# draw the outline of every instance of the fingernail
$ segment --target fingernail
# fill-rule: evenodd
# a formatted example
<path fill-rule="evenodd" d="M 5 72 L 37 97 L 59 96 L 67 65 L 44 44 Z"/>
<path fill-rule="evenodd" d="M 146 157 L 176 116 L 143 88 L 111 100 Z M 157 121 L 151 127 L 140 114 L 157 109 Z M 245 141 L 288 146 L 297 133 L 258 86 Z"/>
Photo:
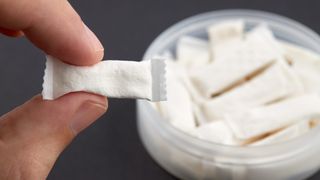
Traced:
<path fill-rule="evenodd" d="M 71 128 L 75 134 L 76 135 L 95 121 L 106 112 L 107 108 L 106 102 L 99 102 L 91 101 L 87 101 L 80 105 L 80 106 L 76 112 L 71 123 Z"/>
<path fill-rule="evenodd" d="M 85 28 L 84 28 L 88 38 L 97 54 L 97 58 L 101 59 L 103 58 L 103 54 L 104 48 L 103 46 L 95 34 L 89 29 L 87 25 L 83 23 L 83 24 Z"/>

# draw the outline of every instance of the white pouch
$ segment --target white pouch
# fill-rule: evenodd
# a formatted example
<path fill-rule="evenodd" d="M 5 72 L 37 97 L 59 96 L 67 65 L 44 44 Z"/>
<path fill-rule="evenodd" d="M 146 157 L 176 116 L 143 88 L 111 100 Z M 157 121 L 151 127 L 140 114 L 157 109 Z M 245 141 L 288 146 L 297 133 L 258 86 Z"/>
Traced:
<path fill-rule="evenodd" d="M 240 44 L 236 50 L 228 52 L 222 56 L 220 60 L 216 60 L 209 65 L 191 72 L 191 78 L 195 85 L 204 96 L 209 98 L 210 97 L 218 94 L 228 89 L 234 85 L 240 82 L 245 78 L 251 75 L 269 65 L 273 62 L 279 60 L 283 57 L 281 48 L 278 46 L 276 41 L 273 36 L 271 31 L 265 26 L 259 26 L 247 34 L 244 42 Z"/>
<path fill-rule="evenodd" d="M 256 60 L 254 61 L 269 59 L 283 59 L 284 51 L 281 46 L 275 38 L 272 32 L 266 24 L 261 24 L 250 31 L 245 34 L 243 41 L 237 41 L 237 43 L 233 43 L 235 47 L 227 47 L 226 45 L 226 49 L 217 60 L 225 61 L 223 62 L 227 63 L 231 59 L 235 59 L 239 58 L 246 59 L 250 59 L 251 61 Z"/>
<path fill-rule="evenodd" d="M 310 130 L 309 121 L 304 119 L 297 123 L 290 126 L 263 139 L 250 144 L 250 146 L 258 146 L 271 144 L 283 142 L 293 139 L 300 136 L 304 134 Z"/>
<path fill-rule="evenodd" d="M 298 79 L 301 81 L 305 92 L 310 93 L 319 93 L 320 91 L 320 59 L 319 62 L 315 63 L 312 65 L 301 64 L 299 65 L 293 65 L 292 69 L 296 72 Z"/>
<path fill-rule="evenodd" d="M 181 64 L 187 68 L 192 68 L 196 67 L 203 66 L 209 63 L 210 58 L 209 57 L 209 46 L 207 41 L 197 38 L 189 36 L 185 36 L 181 38 L 180 38 L 177 44 L 177 63 Z"/>
<path fill-rule="evenodd" d="M 200 139 L 205 140 L 211 142 L 227 145 L 239 145 L 239 142 L 235 139 L 233 134 L 231 130 L 228 126 L 225 121 L 221 120 L 216 120 L 218 121 L 211 122 L 203 125 L 195 129 L 194 135 Z"/>
<path fill-rule="evenodd" d="M 282 61 L 277 62 L 263 72 L 251 80 L 213 99 L 202 104 L 202 108 L 205 115 L 209 120 L 213 120 L 217 118 L 223 118 L 224 114 L 231 113 L 236 110 L 258 106 L 266 104 L 289 96 L 298 94 L 302 92 L 303 88 L 301 83 L 298 79 L 295 74 L 286 63 Z"/>
<path fill-rule="evenodd" d="M 221 120 L 219 119 L 214 119 L 210 121 L 208 119 L 204 114 L 198 104 L 194 103 L 193 106 L 193 111 L 195 119 L 195 121 L 198 126 L 202 126 L 208 123 L 214 122 L 212 121 L 214 120 Z"/>
<path fill-rule="evenodd" d="M 153 101 L 161 101 L 166 99 L 165 74 L 165 65 L 164 60 L 154 59 L 147 61 L 138 62 L 128 61 L 104 61 L 92 66 L 75 66 L 63 63 L 63 62 L 51 56 L 47 56 L 46 68 L 44 77 L 43 90 L 42 94 L 44 99 L 50 100 L 55 99 L 63 95 L 71 92 L 82 91 L 103 95 L 104 96 L 120 98 L 136 98 L 147 99 Z"/>
<path fill-rule="evenodd" d="M 247 46 L 252 47 L 258 46 L 258 49 L 254 51 L 250 55 L 257 59 L 265 59 L 263 58 L 271 59 L 269 58 L 283 59 L 284 54 L 284 50 L 277 40 L 274 36 L 268 25 L 264 24 L 260 24 L 245 35 L 245 39 L 247 43 Z"/>
<path fill-rule="evenodd" d="M 285 127 L 295 123 L 302 119 L 309 119 L 320 116 L 320 98 L 318 94 L 307 94 L 305 95 L 299 96 L 284 100 L 280 102 L 266 106 L 254 108 L 247 110 L 225 115 L 226 121 L 231 128 L 235 135 L 239 139 L 244 140 L 259 136 Z"/>
<path fill-rule="evenodd" d="M 182 76 L 181 75 L 181 80 L 185 87 L 188 91 L 192 99 L 195 104 L 201 104 L 205 101 L 207 100 L 207 99 L 203 97 L 196 87 L 194 85 L 190 79 L 190 77 L 188 76 L 186 71 L 185 70 Z"/>
<path fill-rule="evenodd" d="M 208 33 L 210 41 L 213 45 L 221 44 L 231 40 L 237 39 L 241 39 L 243 38 L 244 28 L 244 21 L 240 19 L 236 19 L 238 20 L 230 20 L 216 23 L 216 24 L 211 25 L 208 29 Z"/>
<path fill-rule="evenodd" d="M 290 61 L 293 65 L 308 64 L 310 65 L 314 63 L 318 63 L 320 60 L 320 55 L 310 50 L 303 47 L 286 42 L 282 41 L 278 41 L 280 45 L 284 51 L 284 54 L 288 61 Z"/>
<path fill-rule="evenodd" d="M 238 59 L 233 59 L 226 62 L 220 61 L 215 61 L 211 64 L 202 68 L 195 70 L 190 73 L 190 77 L 195 86 L 202 95 L 207 98 L 210 98 L 230 88 L 234 85 L 242 81 L 247 77 L 264 68 L 271 64 L 275 59 L 259 60 L 255 61 L 247 58 L 240 58 Z"/>
<path fill-rule="evenodd" d="M 306 92 L 312 93 L 313 92 L 320 92 L 320 56 L 314 52 L 302 47 L 284 42 L 279 43 L 281 44 L 285 51 L 285 56 L 287 60 L 291 63 L 293 68 L 302 82 Z"/>
<path fill-rule="evenodd" d="M 181 82 L 183 85 L 187 90 L 193 102 L 195 102 L 195 104 L 200 104 L 205 101 L 205 99 L 196 88 L 191 81 L 189 76 L 188 75 L 188 68 L 184 67 L 186 66 L 181 66 L 181 64 L 177 61 L 172 58 L 169 57 L 171 57 L 167 51 L 165 54 L 165 56 L 155 56 L 155 59 L 162 59 L 164 58 L 168 60 L 166 62 L 169 70 L 173 72 L 168 74 L 175 74 L 173 75 L 177 77 L 178 77 Z M 168 75 L 168 77 L 172 77 L 169 75 Z"/>
<path fill-rule="evenodd" d="M 212 54 L 212 58 L 214 61 L 219 60 L 221 56 L 223 56 L 233 50 L 237 48 L 243 39 L 244 35 L 244 27 L 245 25 L 243 20 L 239 19 L 237 20 L 230 20 L 221 22 L 214 24 L 208 28 L 208 33 L 210 41 L 210 50 Z"/>
<path fill-rule="evenodd" d="M 167 101 L 162 102 L 158 102 L 159 108 L 162 115 L 175 127 L 183 131 L 187 132 L 195 128 L 196 124 L 195 123 L 191 98 L 188 91 L 184 86 L 181 80 L 184 71 L 180 68 L 176 66 L 178 65 L 173 61 L 167 61 Z"/>

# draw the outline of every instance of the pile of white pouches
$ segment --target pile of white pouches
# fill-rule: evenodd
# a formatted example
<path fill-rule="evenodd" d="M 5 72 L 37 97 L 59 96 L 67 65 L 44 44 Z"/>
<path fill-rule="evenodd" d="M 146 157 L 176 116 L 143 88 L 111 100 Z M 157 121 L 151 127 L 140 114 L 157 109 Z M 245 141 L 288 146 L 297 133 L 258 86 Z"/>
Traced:
<path fill-rule="evenodd" d="M 261 24 L 246 32 L 244 30 L 245 23 L 241 20 L 221 22 L 208 28 L 209 41 L 193 37 L 182 37 L 177 43 L 175 58 L 169 51 L 159 56 L 169 59 L 167 63 L 167 91 L 168 101 L 152 104 L 160 113 L 177 128 L 201 139 L 212 142 L 229 145 L 254 146 L 283 142 L 302 135 L 317 125 L 320 114 L 320 55 L 298 46 L 278 40 L 274 37 L 272 32 L 267 25 Z"/>

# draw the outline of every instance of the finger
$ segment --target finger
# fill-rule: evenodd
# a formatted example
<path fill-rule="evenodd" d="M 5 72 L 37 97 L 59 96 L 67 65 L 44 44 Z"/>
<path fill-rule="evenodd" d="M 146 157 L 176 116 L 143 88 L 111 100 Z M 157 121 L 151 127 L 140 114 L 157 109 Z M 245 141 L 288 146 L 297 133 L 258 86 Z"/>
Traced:
<path fill-rule="evenodd" d="M 44 101 L 40 95 L 35 97 L 26 103 L 10 112 L 0 118 L 0 154 L 6 154 L 6 156 L 0 156 L 0 162 L 8 162 L 11 168 L 4 170 L 0 167 L 0 179 L 4 178 L 13 179 L 15 174 L 19 174 L 23 177 L 20 179 L 45 179 L 58 156 L 76 135 L 102 115 L 107 110 L 107 102 L 105 98 L 100 96 L 84 93 L 71 93 L 53 101 Z"/>
<path fill-rule="evenodd" d="M 10 30 L 3 28 L 0 27 L 0 33 L 1 33 L 7 36 L 14 37 L 19 37 L 24 35 L 24 33 L 22 31 Z"/>
<path fill-rule="evenodd" d="M 91 65 L 96 63 L 103 58 L 103 47 L 94 33 L 84 24 L 79 16 L 76 12 L 66 0 L 54 0 L 50 1 L 46 0 L 0 0 L 0 27 L 16 31 L 22 30 L 28 39 L 29 39 L 38 47 L 44 50 L 46 53 L 56 57 L 70 64 L 81 65 Z"/>

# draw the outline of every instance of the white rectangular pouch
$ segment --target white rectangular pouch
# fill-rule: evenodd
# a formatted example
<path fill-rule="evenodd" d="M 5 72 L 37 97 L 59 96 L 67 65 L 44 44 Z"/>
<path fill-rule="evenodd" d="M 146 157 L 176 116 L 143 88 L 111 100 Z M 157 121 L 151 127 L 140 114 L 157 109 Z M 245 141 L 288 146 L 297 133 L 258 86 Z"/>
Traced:
<path fill-rule="evenodd" d="M 192 134 L 199 138 L 203 140 L 220 144 L 229 145 L 240 145 L 240 142 L 239 142 L 235 139 L 231 130 L 228 126 L 225 121 L 221 120 L 216 120 L 218 121 L 211 122 L 203 125 L 195 129 L 195 132 Z"/>
<path fill-rule="evenodd" d="M 164 60 L 154 59 L 139 62 L 129 61 L 122 61 L 110 60 L 102 61 L 92 66 L 77 66 L 66 64 L 59 60 L 53 57 L 48 55 L 47 58 L 42 94 L 44 99 L 48 100 L 52 100 L 71 92 L 76 92 L 83 91 L 98 94 L 109 97 L 120 98 L 133 98 L 146 99 L 152 101 L 161 101 L 166 99 L 165 78 L 165 64 Z"/>
<path fill-rule="evenodd" d="M 245 24 L 243 20 L 239 19 L 233 19 L 235 20 L 230 20 L 219 22 L 210 26 L 208 29 L 208 32 L 211 43 L 214 45 L 222 44 L 228 41 L 236 39 L 241 39 L 243 38 L 244 28 Z"/>
<path fill-rule="evenodd" d="M 228 113 L 232 113 L 235 109 L 244 108 L 248 108 L 263 105 L 279 99 L 298 94 L 303 91 L 303 87 L 301 83 L 298 78 L 286 63 L 282 61 L 278 61 L 259 75 L 248 82 L 241 85 L 236 88 L 229 91 L 213 99 L 202 104 L 202 109 L 205 115 L 209 120 L 213 120 L 216 118 L 222 118 L 224 114 Z"/>
<path fill-rule="evenodd" d="M 295 72 L 297 76 L 300 80 L 301 81 L 305 92 L 310 93 L 316 93 L 320 92 L 320 59 L 317 63 L 311 64 L 307 64 L 293 65 L 292 68 Z"/>
<path fill-rule="evenodd" d="M 207 41 L 197 38 L 189 36 L 185 36 L 181 38 L 180 38 L 177 44 L 177 62 L 187 68 L 193 68 L 199 66 L 203 66 L 209 63 L 210 57 L 209 50 L 209 46 Z"/>
<path fill-rule="evenodd" d="M 250 146 L 257 146 L 266 145 L 283 142 L 288 141 L 292 139 L 296 138 L 304 134 L 310 130 L 309 121 L 304 119 L 301 120 L 301 121 L 288 127 L 269 136 L 263 139 L 250 144 Z"/>
<path fill-rule="evenodd" d="M 282 48 L 283 48 L 285 57 L 294 65 L 307 64 L 309 65 L 314 63 L 318 63 L 320 60 L 320 55 L 315 52 L 309 49 L 290 43 L 284 41 L 278 40 L 279 43 Z"/>
<path fill-rule="evenodd" d="M 248 33 L 245 40 L 236 47 L 238 48 L 231 51 L 220 57 L 220 60 L 215 59 L 211 64 L 205 67 L 196 70 L 191 72 L 191 78 L 195 85 L 199 90 L 205 97 L 210 97 L 218 94 L 228 89 L 234 85 L 240 82 L 245 78 L 251 75 L 267 66 L 273 62 L 283 58 L 282 53 L 281 47 L 279 47 L 270 30 L 265 26 L 259 26 Z"/>
<path fill-rule="evenodd" d="M 227 145 L 242 146 L 247 145 L 255 141 L 255 138 L 252 139 L 242 140 L 236 138 L 233 132 L 230 128 L 226 122 L 226 121 L 217 119 L 216 121 L 211 122 L 203 124 L 196 128 L 192 131 L 190 131 L 192 135 L 193 135 L 203 140 L 220 144 Z"/>
<path fill-rule="evenodd" d="M 196 125 L 194 117 L 191 97 L 188 91 L 183 84 L 180 78 L 183 78 L 185 71 L 177 66 L 176 62 L 167 60 L 167 65 L 167 101 L 157 103 L 159 106 L 160 111 L 165 118 L 175 127 L 183 131 L 187 132 L 195 128 Z"/>
<path fill-rule="evenodd" d="M 306 48 L 295 45 L 286 42 L 282 42 L 279 44 L 281 44 L 285 51 L 285 56 L 287 60 L 291 63 L 293 68 L 303 83 L 306 92 L 312 93 L 313 92 L 320 92 L 320 56 L 314 52 Z"/>
<path fill-rule="evenodd" d="M 318 94 L 308 94 L 300 96 L 294 97 L 277 103 L 262 107 L 253 108 L 248 110 L 237 112 L 225 116 L 226 121 L 231 128 L 237 138 L 243 140 L 255 137 L 271 132 L 275 131 L 288 126 L 297 122 L 302 119 L 311 119 L 320 116 L 320 98 Z"/>
<path fill-rule="evenodd" d="M 210 41 L 210 45 L 211 57 L 213 61 L 219 60 L 221 56 L 223 56 L 239 46 L 240 42 L 243 40 L 244 34 L 244 28 L 245 24 L 243 20 L 239 19 L 234 19 L 236 20 L 230 20 L 219 22 L 210 26 L 208 29 L 208 33 Z"/>

